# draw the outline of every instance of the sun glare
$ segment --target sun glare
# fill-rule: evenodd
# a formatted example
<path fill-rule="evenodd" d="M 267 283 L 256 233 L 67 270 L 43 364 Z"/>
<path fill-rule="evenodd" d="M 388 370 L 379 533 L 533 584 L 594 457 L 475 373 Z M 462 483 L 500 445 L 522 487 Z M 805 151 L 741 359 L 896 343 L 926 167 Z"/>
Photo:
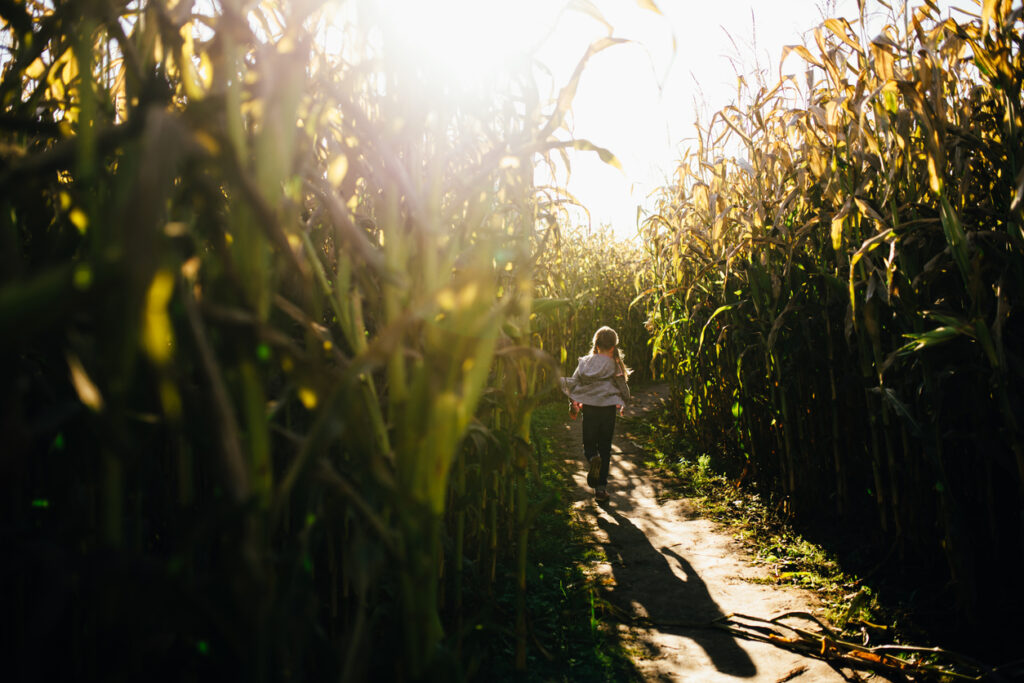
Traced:
<path fill-rule="evenodd" d="M 419 0 L 380 0 L 360 5 L 360 11 L 372 12 L 374 23 L 388 32 L 392 43 L 402 46 L 402 58 L 414 62 L 432 77 L 453 85 L 469 87 L 517 62 L 535 48 L 554 24 L 563 3 L 546 0 L 436 0 L 430 3 Z M 341 51 L 341 32 L 328 30 L 324 46 L 330 51 Z"/>

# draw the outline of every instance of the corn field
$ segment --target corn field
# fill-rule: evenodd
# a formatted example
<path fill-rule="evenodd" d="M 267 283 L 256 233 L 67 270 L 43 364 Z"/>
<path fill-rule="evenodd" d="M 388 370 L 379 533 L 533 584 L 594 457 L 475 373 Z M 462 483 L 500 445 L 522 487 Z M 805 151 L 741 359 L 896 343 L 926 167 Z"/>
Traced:
<path fill-rule="evenodd" d="M 1022 112 L 1022 8 L 1004 0 L 984 0 L 973 17 L 942 18 L 934 4 L 894 10 L 878 35 L 868 35 L 862 23 L 829 18 L 805 44 L 785 49 L 786 70 L 801 60 L 806 72 L 757 89 L 744 85 L 743 98 L 699 126 L 699 140 L 680 161 L 674 183 L 662 189 L 657 209 L 643 225 L 651 251 L 641 299 L 651 310 L 654 350 L 678 378 L 676 420 L 701 453 L 728 453 L 787 513 L 860 529 L 876 542 L 877 560 L 921 577 L 939 578 L 932 604 L 951 604 L 973 626 L 996 613 L 1005 618 L 1023 599 L 1016 573 L 1024 557 L 1024 382 L 1024 232 L 1024 140 Z"/>
<path fill-rule="evenodd" d="M 528 641 L 525 601 L 529 530 L 539 508 L 527 491 L 535 470 L 530 417 L 558 363 L 532 346 L 535 252 L 557 221 L 544 219 L 554 191 L 533 185 L 533 164 L 564 147 L 596 149 L 561 132 L 579 72 L 556 97 L 538 91 L 528 63 L 460 92 L 437 92 L 424 65 L 410 64 L 375 2 L 224 2 L 3 3 L 0 177 L 0 299 L 5 565 L 3 579 L 14 598 L 4 621 L 16 678 L 134 680 L 158 670 L 175 679 L 217 676 L 237 680 L 447 680 L 463 671 L 461 645 L 490 595 L 514 593 L 514 667 L 526 668 Z"/>
<path fill-rule="evenodd" d="M 607 37 L 592 44 L 567 82 L 547 93 L 528 58 L 473 84 L 437 86 L 430 64 L 411 61 L 377 1 L 0 2 L 0 401 L 4 624 L 0 633 L 15 680 L 227 679 L 232 680 L 462 680 L 506 657 L 506 668 L 524 671 L 538 651 L 528 603 L 531 531 L 544 506 L 531 417 L 603 324 L 616 327 L 635 379 L 675 379 L 675 424 L 696 449 L 732 457 L 792 515 L 822 515 L 878 536 L 905 570 L 943 574 L 947 598 L 973 623 L 1022 601 L 1016 575 L 1024 549 L 1024 437 L 1021 426 L 1024 139 L 1021 132 L 1021 9 L 1004 0 L 984 0 L 975 18 L 942 19 L 931 5 L 898 13 L 877 38 L 845 20 L 828 20 L 789 58 L 806 60 L 807 75 L 754 91 L 699 126 L 699 138 L 641 226 L 643 245 L 623 244 L 607 229 L 574 225 L 565 189 L 535 184 L 534 168 L 558 166 L 569 148 L 615 162 L 610 151 L 573 137 L 565 120 L 587 60 L 622 40 Z"/>

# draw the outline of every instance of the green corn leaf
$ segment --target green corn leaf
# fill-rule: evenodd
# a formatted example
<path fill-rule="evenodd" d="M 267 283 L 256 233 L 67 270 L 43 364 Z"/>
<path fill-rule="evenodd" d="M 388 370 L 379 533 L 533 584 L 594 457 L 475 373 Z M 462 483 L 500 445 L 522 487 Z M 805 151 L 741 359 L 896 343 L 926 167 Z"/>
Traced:
<path fill-rule="evenodd" d="M 736 306 L 733 304 L 729 304 L 718 307 L 706 322 L 701 331 L 698 344 L 697 355 L 699 355 L 702 348 L 706 331 L 711 322 L 719 315 L 727 311 L 731 310 Z"/>

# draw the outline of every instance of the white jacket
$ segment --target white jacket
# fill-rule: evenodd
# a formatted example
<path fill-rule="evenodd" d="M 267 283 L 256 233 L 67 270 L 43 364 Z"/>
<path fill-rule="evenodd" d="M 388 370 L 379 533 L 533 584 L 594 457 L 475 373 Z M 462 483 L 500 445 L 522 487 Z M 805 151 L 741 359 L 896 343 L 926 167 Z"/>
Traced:
<path fill-rule="evenodd" d="M 563 392 L 573 400 L 586 405 L 596 406 L 625 405 L 631 400 L 630 392 L 625 377 L 621 375 L 615 361 L 606 355 L 593 354 L 579 358 L 579 363 L 571 378 L 560 378 L 560 385 Z"/>

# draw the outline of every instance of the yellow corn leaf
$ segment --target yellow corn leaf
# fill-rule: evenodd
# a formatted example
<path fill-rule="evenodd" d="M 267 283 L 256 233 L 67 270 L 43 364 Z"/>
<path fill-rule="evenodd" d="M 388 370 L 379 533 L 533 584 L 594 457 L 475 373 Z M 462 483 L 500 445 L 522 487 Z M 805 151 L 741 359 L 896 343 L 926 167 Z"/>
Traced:
<path fill-rule="evenodd" d="M 881 80 L 888 82 L 893 81 L 895 77 L 894 62 L 894 58 L 892 54 L 878 43 L 876 39 L 871 45 L 875 66 L 875 71 Z"/>
<path fill-rule="evenodd" d="M 597 40 L 591 43 L 576 67 L 568 83 L 560 90 L 557 100 L 555 110 L 548 122 L 538 136 L 546 139 L 548 135 L 561 126 L 576 94 L 583 71 L 589 59 L 598 53 L 614 45 L 631 42 L 622 38 L 613 38 L 609 36 Z"/>
<path fill-rule="evenodd" d="M 974 41 L 969 41 L 973 49 L 975 63 L 985 76 L 991 78 L 996 76 L 1000 71 L 1004 71 L 999 65 L 1006 60 L 994 61 L 999 55 Z"/>
<path fill-rule="evenodd" d="M 593 144 L 589 141 L 584 139 L 575 139 L 572 144 L 573 148 L 583 151 L 593 151 L 597 153 L 599 157 L 603 162 L 612 166 L 620 170 L 623 170 L 621 163 L 611 151 Z"/>
<path fill-rule="evenodd" d="M 26 77 L 33 80 L 39 80 L 46 72 L 47 68 L 46 64 L 41 60 L 43 59 L 37 57 L 29 66 L 25 68 L 23 72 Z"/>
<path fill-rule="evenodd" d="M 348 159 L 346 155 L 339 153 L 329 164 L 327 172 L 327 177 L 328 181 L 332 186 L 336 187 L 340 186 L 346 175 L 348 170 Z"/>
<path fill-rule="evenodd" d="M 814 30 L 814 35 L 816 43 L 823 57 L 822 62 L 823 66 L 830 76 L 837 88 L 842 85 L 842 81 L 840 72 L 836 65 L 826 44 L 825 44 L 823 35 L 820 28 Z"/>
<path fill-rule="evenodd" d="M 303 405 L 307 410 L 311 410 L 315 409 L 318 403 L 318 395 L 314 390 L 308 387 L 301 387 L 298 391 L 298 396 Z"/>
<path fill-rule="evenodd" d="M 72 209 L 69 215 L 69 219 L 75 226 L 82 235 L 86 232 L 88 225 L 88 217 L 82 209 L 77 207 Z"/>
<path fill-rule="evenodd" d="M 784 63 L 785 59 L 791 52 L 795 52 L 803 58 L 807 62 L 823 69 L 826 67 L 803 45 L 788 45 L 783 47 L 780 64 Z"/>
<path fill-rule="evenodd" d="M 181 63 L 180 65 L 184 91 L 190 99 L 201 99 L 204 94 L 205 89 L 203 85 L 204 81 L 194 61 L 196 57 L 194 46 L 193 29 L 191 22 L 182 25 L 180 32 L 182 39 Z M 212 82 L 212 69 L 211 77 Z"/>
<path fill-rule="evenodd" d="M 163 365 L 169 360 L 173 349 L 173 331 L 167 311 L 167 306 L 173 293 L 174 285 L 174 275 L 170 270 L 162 269 L 156 273 L 147 293 L 142 332 L 142 341 L 143 347 L 150 359 L 158 365 Z"/>
<path fill-rule="evenodd" d="M 840 214 L 834 217 L 831 222 L 831 237 L 833 249 L 838 252 L 842 245 L 842 237 L 843 225 L 845 221 L 845 215 Z"/>
<path fill-rule="evenodd" d="M 852 201 L 848 198 L 839 213 L 834 216 L 831 222 L 831 238 L 834 251 L 840 251 L 842 244 L 842 236 L 843 228 L 852 206 Z"/>
<path fill-rule="evenodd" d="M 847 20 L 843 18 L 830 18 L 823 23 L 828 29 L 840 39 L 852 48 L 859 54 L 864 55 L 863 51 L 860 45 L 850 36 L 854 35 L 852 28 Z"/>
<path fill-rule="evenodd" d="M 827 167 L 825 158 L 821 153 L 817 146 L 810 148 L 809 157 L 808 161 L 810 169 L 815 176 L 821 177 L 825 174 Z"/>
<path fill-rule="evenodd" d="M 927 153 L 927 166 L 929 178 L 929 186 L 932 192 L 939 196 L 943 193 L 943 180 L 940 166 L 941 164 L 937 154 L 931 148 Z"/>
<path fill-rule="evenodd" d="M 72 383 L 82 403 L 95 412 L 102 411 L 104 404 L 101 393 L 89 376 L 76 355 L 68 352 L 67 357 Z"/>
<path fill-rule="evenodd" d="M 865 254 L 869 253 L 883 244 L 887 242 L 891 244 L 896 240 L 893 229 L 889 228 L 870 238 L 864 242 L 851 259 L 851 271 Z"/>
<path fill-rule="evenodd" d="M 208 133 L 198 129 L 194 134 L 194 141 L 204 148 L 208 154 L 215 155 L 219 152 L 220 146 L 216 139 Z"/>
<path fill-rule="evenodd" d="M 181 87 L 180 83 L 178 83 L 181 73 L 174 53 L 168 52 L 165 57 L 164 63 L 167 75 L 171 81 L 177 84 L 175 90 L 180 95 Z"/>
<path fill-rule="evenodd" d="M 995 17 L 999 4 L 999 0 L 984 0 L 982 10 L 982 29 L 985 36 L 989 32 L 991 22 Z"/>
<path fill-rule="evenodd" d="M 65 97 L 65 90 L 63 82 L 59 79 L 51 79 L 48 92 L 50 98 L 57 101 L 63 101 Z"/>
<path fill-rule="evenodd" d="M 61 79 L 66 84 L 70 84 L 79 74 L 78 62 L 74 55 L 73 49 L 69 48 L 59 61 L 63 62 L 61 73 Z"/>
<path fill-rule="evenodd" d="M 730 118 L 725 112 L 725 108 L 716 114 L 726 123 L 727 126 L 743 139 L 743 140 L 749 147 L 753 148 L 754 146 L 753 142 L 750 137 L 743 132 Z"/>
<path fill-rule="evenodd" d="M 866 201 L 860 198 L 853 198 L 862 215 L 868 216 L 879 223 L 884 223 L 884 220 L 880 214 Z"/>
<path fill-rule="evenodd" d="M 869 151 L 876 156 L 881 157 L 881 149 L 876 136 L 872 132 L 867 129 L 862 128 L 860 132 L 863 139 L 867 145 Z"/>
<path fill-rule="evenodd" d="M 158 64 L 163 62 L 165 57 L 163 42 L 158 32 L 154 37 L 152 51 L 153 49 L 153 61 Z"/>
<path fill-rule="evenodd" d="M 835 133 L 837 128 L 841 125 L 843 117 L 843 111 L 840 103 L 834 100 L 831 100 L 825 104 L 826 120 L 831 132 Z"/>
<path fill-rule="evenodd" d="M 212 85 L 213 79 L 214 67 L 211 59 L 208 53 L 205 51 L 199 54 L 199 65 L 197 71 L 201 84 L 204 90 L 208 91 Z"/>
<path fill-rule="evenodd" d="M 662 14 L 662 13 L 653 0 L 636 0 L 638 6 L 644 9 L 654 12 L 658 14 Z"/>
<path fill-rule="evenodd" d="M 589 0 L 571 0 L 566 8 L 588 15 L 603 25 L 607 30 L 609 35 L 613 34 L 614 28 L 606 19 L 594 3 Z"/>

